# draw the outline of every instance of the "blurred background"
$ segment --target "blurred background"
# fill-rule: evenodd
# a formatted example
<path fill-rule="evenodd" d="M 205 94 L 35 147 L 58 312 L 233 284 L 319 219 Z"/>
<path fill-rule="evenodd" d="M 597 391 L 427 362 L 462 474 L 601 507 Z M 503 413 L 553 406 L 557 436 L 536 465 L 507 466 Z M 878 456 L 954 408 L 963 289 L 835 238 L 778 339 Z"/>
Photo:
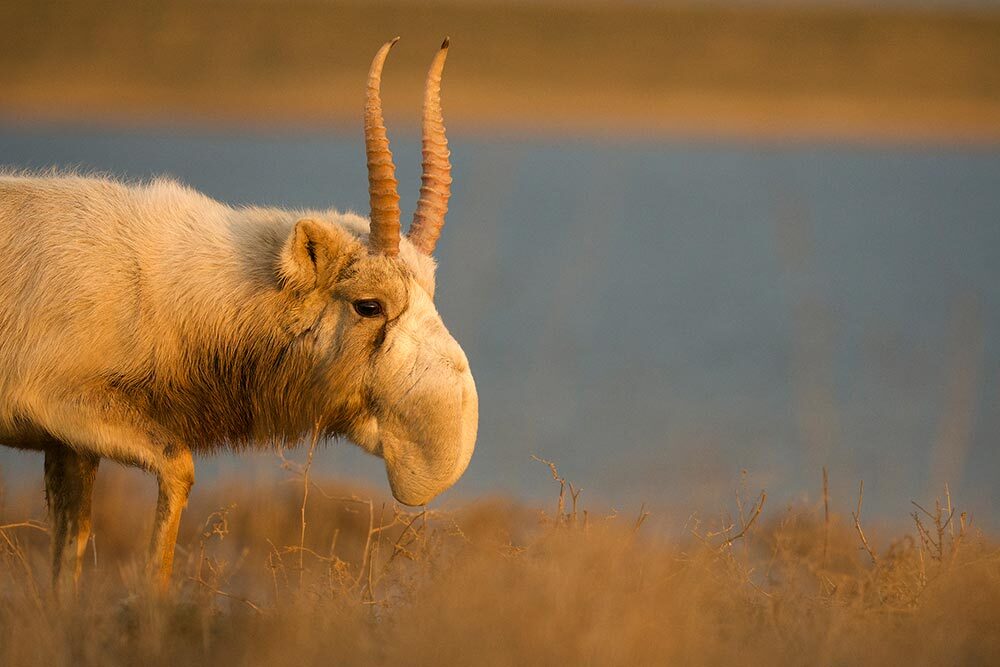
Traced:
<path fill-rule="evenodd" d="M 468 474 L 442 503 L 490 493 L 531 500 L 552 496 L 552 478 L 531 454 L 556 461 L 594 504 L 627 510 L 643 502 L 676 518 L 728 504 L 742 474 L 780 503 L 817 498 L 825 465 L 839 512 L 853 507 L 858 481 L 864 478 L 866 514 L 903 517 L 910 502 L 941 496 L 944 483 L 985 524 L 1000 516 L 1000 343 L 1000 2 L 697 2 L 521 0 L 335 2 L 323 0 L 110 1 L 66 2 L 0 0 L 0 164 L 8 168 L 76 168 L 137 180 L 164 173 L 231 204 L 332 207 L 368 212 L 361 127 L 364 76 L 379 44 L 401 34 L 383 76 L 384 100 L 407 220 L 419 186 L 419 114 L 424 71 L 444 35 L 453 38 L 443 92 L 455 168 L 453 205 L 439 249 L 439 310 L 471 359 L 481 399 L 480 441 Z M 385 487 L 381 463 L 344 443 L 332 443 L 318 459 L 322 473 Z M 200 485 L 222 476 L 248 480 L 278 473 L 273 455 L 222 455 L 200 463 Z M 3 482 L 41 489 L 41 456 L 0 448 Z"/>

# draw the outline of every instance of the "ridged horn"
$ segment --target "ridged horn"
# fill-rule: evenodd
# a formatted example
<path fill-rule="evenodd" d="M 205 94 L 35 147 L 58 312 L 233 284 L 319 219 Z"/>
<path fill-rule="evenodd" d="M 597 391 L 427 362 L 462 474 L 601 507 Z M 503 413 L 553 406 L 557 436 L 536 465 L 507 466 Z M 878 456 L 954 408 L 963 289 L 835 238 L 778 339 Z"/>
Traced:
<path fill-rule="evenodd" d="M 398 185 L 383 116 L 380 95 L 381 74 L 385 60 L 390 50 L 400 37 L 396 37 L 382 46 L 373 59 L 367 81 L 364 127 L 370 199 L 370 232 L 369 243 L 371 252 L 393 256 L 398 255 L 400 235 L 400 215 Z"/>
<path fill-rule="evenodd" d="M 422 137 L 422 182 L 419 199 L 408 235 L 409 240 L 422 252 L 428 255 L 432 254 L 445 222 L 452 182 L 450 156 L 443 120 L 440 97 L 441 77 L 451 39 L 445 38 L 429 69 L 426 81 L 423 108 Z"/>

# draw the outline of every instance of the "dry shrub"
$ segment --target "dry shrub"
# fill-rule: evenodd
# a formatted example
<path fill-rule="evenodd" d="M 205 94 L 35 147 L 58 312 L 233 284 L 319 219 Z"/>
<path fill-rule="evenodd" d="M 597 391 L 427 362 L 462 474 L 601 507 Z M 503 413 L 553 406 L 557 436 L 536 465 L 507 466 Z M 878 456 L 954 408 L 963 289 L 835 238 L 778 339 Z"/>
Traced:
<path fill-rule="evenodd" d="M 179 548 L 173 595 L 163 600 L 145 591 L 139 561 L 145 534 L 134 522 L 135 484 L 105 479 L 96 510 L 97 549 L 90 550 L 80 597 L 59 607 L 51 601 L 46 574 L 47 540 L 43 524 L 0 516 L 0 604 L 0 663 L 5 665 L 224 664 L 648 664 L 986 664 L 1000 656 L 1000 550 L 947 503 L 928 511 L 916 507 L 912 530 L 880 551 L 865 549 L 861 517 L 845 520 L 811 508 L 769 509 L 763 494 L 754 502 L 739 501 L 735 519 L 713 526 L 690 520 L 690 537 L 673 540 L 643 532 L 644 511 L 632 516 L 596 516 L 578 507 L 579 492 L 551 470 L 562 491 L 555 513 L 545 514 L 499 500 L 478 502 L 451 512 L 409 512 L 356 489 L 337 488 L 309 479 L 308 467 L 286 460 L 292 481 L 249 488 L 233 483 L 202 490 L 189 507 Z M 6 504 L 10 507 L 40 506 L 36 498 Z"/>

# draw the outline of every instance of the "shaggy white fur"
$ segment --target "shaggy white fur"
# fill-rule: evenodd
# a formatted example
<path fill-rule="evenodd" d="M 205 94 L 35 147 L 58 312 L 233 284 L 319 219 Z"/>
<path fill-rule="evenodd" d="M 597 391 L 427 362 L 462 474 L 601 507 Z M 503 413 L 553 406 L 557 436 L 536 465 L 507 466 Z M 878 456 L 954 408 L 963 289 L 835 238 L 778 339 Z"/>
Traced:
<path fill-rule="evenodd" d="M 398 256 L 372 254 L 368 247 L 368 219 L 349 213 L 229 207 L 168 179 L 133 185 L 93 176 L 0 174 L 0 444 L 46 451 L 47 493 L 63 496 L 64 517 L 56 513 L 56 564 L 85 545 L 93 474 L 101 457 L 139 466 L 158 476 L 160 497 L 152 549 L 168 577 L 174 537 L 193 474 L 192 452 L 296 442 L 317 426 L 325 435 L 346 437 L 384 459 L 393 493 L 402 503 L 423 504 L 454 483 L 467 467 L 475 444 L 478 419 L 477 393 L 465 354 L 444 326 L 433 304 L 435 262 L 402 237 Z M 357 304 L 374 300 L 381 312 L 374 316 Z"/>

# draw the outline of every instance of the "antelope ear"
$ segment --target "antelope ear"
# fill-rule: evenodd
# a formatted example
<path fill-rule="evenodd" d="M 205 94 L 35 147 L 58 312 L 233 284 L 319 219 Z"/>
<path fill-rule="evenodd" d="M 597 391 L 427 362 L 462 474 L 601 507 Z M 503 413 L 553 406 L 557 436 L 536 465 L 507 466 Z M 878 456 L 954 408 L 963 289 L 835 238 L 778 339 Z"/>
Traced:
<path fill-rule="evenodd" d="M 340 252 L 342 240 L 336 232 L 328 226 L 310 219 L 302 219 L 297 222 L 282 249 L 278 267 L 279 273 L 285 286 L 297 290 L 309 290 L 315 288 L 330 277 L 331 272 L 335 269 Z"/>

